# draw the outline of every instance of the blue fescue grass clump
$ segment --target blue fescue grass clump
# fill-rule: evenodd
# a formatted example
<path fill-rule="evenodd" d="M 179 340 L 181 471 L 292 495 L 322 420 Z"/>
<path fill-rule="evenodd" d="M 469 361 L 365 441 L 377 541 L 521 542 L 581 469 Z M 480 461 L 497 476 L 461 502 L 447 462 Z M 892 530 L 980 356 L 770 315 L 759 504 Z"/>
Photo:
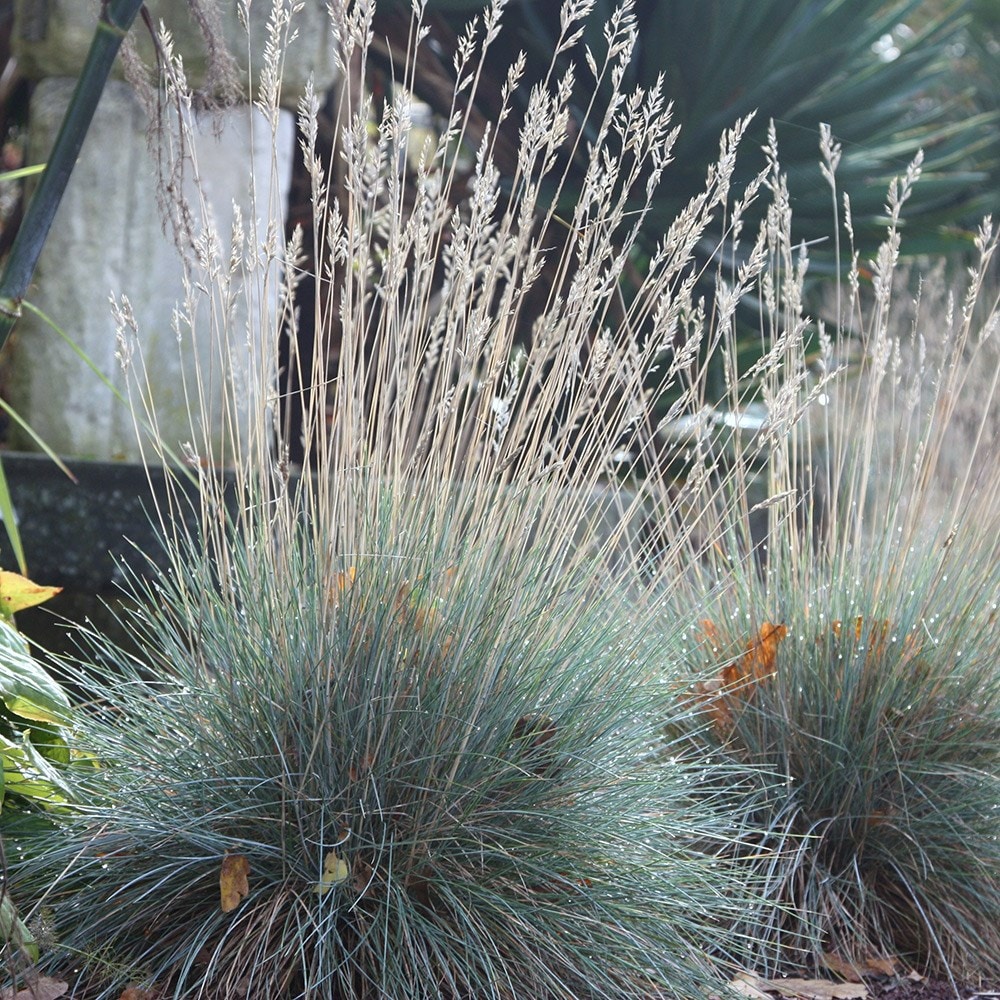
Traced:
<path fill-rule="evenodd" d="M 142 602 L 127 620 L 144 653 L 137 658 L 92 635 L 73 679 L 86 694 L 77 740 L 103 764 L 80 782 L 82 806 L 13 873 L 18 893 L 45 908 L 58 943 L 47 957 L 52 966 L 77 968 L 100 996 L 119 996 L 124 985 L 140 982 L 179 997 L 614 998 L 698 995 L 710 978 L 706 953 L 727 954 L 719 933 L 753 903 L 745 885 L 716 855 L 741 831 L 720 803 L 690 797 L 701 763 L 673 764 L 662 734 L 664 685 L 648 671 L 651 641 L 613 592 L 596 601 L 592 584 L 552 567 L 548 552 L 499 550 L 480 534 L 455 562 L 438 516 L 418 503 L 404 520 L 369 535 L 370 546 L 331 557 L 301 532 L 296 547 L 276 547 L 266 528 L 228 540 L 224 569 L 195 545 L 176 558 L 172 572 L 137 590 Z M 248 892 L 224 912 L 219 876 L 244 858 Z M 511 516 L 496 514 L 493 537 Z"/>
<path fill-rule="evenodd" d="M 767 440 L 756 501 L 767 522 L 766 536 L 751 538 L 748 486 L 733 487 L 743 496 L 682 606 L 699 609 L 703 622 L 691 628 L 685 659 L 699 673 L 711 664 L 717 676 L 691 688 L 702 722 L 693 738 L 700 751 L 772 774 L 771 785 L 746 798 L 748 821 L 767 831 L 752 862 L 768 881 L 767 895 L 780 905 L 754 924 L 754 933 L 790 966 L 868 967 L 872 959 L 954 976 L 1000 974 L 1000 677 L 1000 474 L 994 432 L 997 416 L 995 334 L 1000 316 L 989 286 L 998 237 L 987 219 L 975 239 L 979 256 L 960 310 L 950 294 L 936 303 L 922 286 L 908 331 L 888 325 L 898 233 L 894 225 L 874 267 L 876 296 L 870 311 L 853 298 L 849 310 L 862 331 L 854 340 L 845 332 L 822 342 L 817 367 L 830 372 L 852 353 L 864 362 L 814 394 L 797 422 Z M 772 426 L 780 393 L 774 384 L 766 389 Z"/>
<path fill-rule="evenodd" d="M 830 952 L 862 969 L 869 960 L 889 958 L 928 971 L 964 974 L 996 972 L 1000 921 L 1000 687 L 995 594 L 1000 583 L 995 564 L 972 560 L 952 571 L 975 580 L 975 591 L 914 576 L 895 600 L 873 592 L 866 579 L 803 599 L 802 591 L 781 589 L 751 597 L 735 618 L 721 619 L 711 638 L 719 654 L 738 664 L 762 649 L 764 631 L 742 609 L 771 607 L 788 632 L 776 644 L 765 674 L 742 673 L 729 696 L 713 695 L 713 720 L 698 737 L 726 760 L 759 767 L 777 778 L 745 800 L 749 820 L 766 830 L 757 864 L 768 881 L 767 896 L 780 904 L 753 927 L 760 941 L 773 945 L 789 966 L 816 966 Z"/>
<path fill-rule="evenodd" d="M 319 152 L 322 99 L 307 88 L 297 115 L 313 216 L 308 237 L 272 216 L 219 234 L 199 197 L 193 96 L 165 39 L 163 85 L 178 111 L 159 151 L 193 182 L 189 205 L 168 171 L 164 188 L 185 254 L 185 293 L 172 321 L 180 349 L 198 368 L 177 390 L 190 405 L 190 439 L 163 440 L 129 303 L 116 301 L 117 346 L 140 439 L 151 465 L 166 466 L 170 496 L 157 511 L 170 571 L 131 582 L 133 653 L 85 630 L 78 662 L 64 666 L 82 698 L 78 745 L 102 764 L 79 778 L 79 807 L 52 833 L 34 841 L 11 873 L 17 894 L 53 927 L 45 967 L 74 977 L 74 994 L 117 998 L 132 983 L 175 997 L 344 1000 L 647 1000 L 652 995 L 705 996 L 723 961 L 738 963 L 746 943 L 725 930 L 756 905 L 751 871 L 719 857 L 745 831 L 730 788 L 707 797 L 698 786 L 708 761 L 681 759 L 664 735 L 664 717 L 683 713 L 672 652 L 684 619 L 653 635 L 660 595 L 669 593 L 699 529 L 702 493 L 715 490 L 707 457 L 688 488 L 659 466 L 618 494 L 623 441 L 645 450 L 659 420 L 650 384 L 677 388 L 679 412 L 701 404 L 705 385 L 693 367 L 707 330 L 695 293 L 699 245 L 721 214 L 736 221 L 758 191 L 729 191 L 743 120 L 725 134 L 704 190 L 670 229 L 623 314 L 618 277 L 634 263 L 640 231 L 677 134 L 660 84 L 626 93 L 627 70 L 639 38 L 631 3 L 621 4 L 580 67 L 555 63 L 579 39 L 590 5 L 566 2 L 551 72 L 519 103 L 525 60 L 513 60 L 496 115 L 520 117 L 516 169 L 501 178 L 496 130 L 475 113 L 481 63 L 497 34 L 504 4 L 495 1 L 456 43 L 454 113 L 430 137 L 414 134 L 411 80 L 429 33 L 416 4 L 398 87 L 376 102 L 358 76 L 376 58 L 370 2 L 329 5 L 343 80 L 335 113 L 335 157 Z M 294 4 L 273 8 L 254 103 L 277 126 L 283 53 L 295 40 Z M 586 194 L 568 214 L 559 203 L 568 169 L 587 160 Z M 670 524 L 655 565 L 630 521 Z M 186 534 L 184 491 L 171 489 L 185 474 L 197 480 L 196 532 Z M 579 122 L 574 103 L 608 85 L 616 98 Z M 252 202 L 266 216 L 282 198 L 263 170 Z M 724 327 L 737 309 L 735 291 L 713 316 Z M 762 243 L 740 286 L 764 268 Z M 683 327 L 685 350 L 663 356 Z M 314 333 L 299 337 L 298 322 L 308 311 Z M 295 298 L 309 274 L 316 295 Z"/>

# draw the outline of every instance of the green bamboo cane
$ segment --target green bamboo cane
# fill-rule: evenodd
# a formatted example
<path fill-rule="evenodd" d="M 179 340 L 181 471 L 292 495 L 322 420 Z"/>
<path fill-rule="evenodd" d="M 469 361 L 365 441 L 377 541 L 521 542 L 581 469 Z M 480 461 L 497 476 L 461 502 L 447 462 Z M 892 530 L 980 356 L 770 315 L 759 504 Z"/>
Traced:
<path fill-rule="evenodd" d="M 143 0 L 103 0 L 100 17 L 89 52 L 44 171 L 21 223 L 0 282 L 0 348 L 2 348 L 21 313 L 21 304 L 31 281 L 37 262 L 121 44 L 143 5 Z"/>

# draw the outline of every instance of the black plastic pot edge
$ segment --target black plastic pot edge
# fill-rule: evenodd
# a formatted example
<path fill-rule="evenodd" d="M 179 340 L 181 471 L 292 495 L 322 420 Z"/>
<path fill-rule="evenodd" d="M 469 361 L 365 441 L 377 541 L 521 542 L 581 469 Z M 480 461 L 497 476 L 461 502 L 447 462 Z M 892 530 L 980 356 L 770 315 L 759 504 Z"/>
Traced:
<path fill-rule="evenodd" d="M 156 505 L 164 505 L 168 497 L 164 470 L 148 469 L 140 463 L 95 461 L 68 459 L 65 463 L 77 480 L 71 480 L 46 456 L 22 453 L 3 453 L 0 457 L 7 480 L 30 575 L 38 583 L 98 594 L 114 593 L 123 581 L 123 567 L 140 571 L 151 562 L 165 566 L 155 522 Z M 16 569 L 16 561 L 5 531 L 0 540 L 0 567 Z M 195 487 L 184 487 L 193 501 Z"/>
<path fill-rule="evenodd" d="M 127 573 L 145 574 L 154 566 L 168 568 L 156 522 L 157 505 L 163 509 L 168 497 L 166 472 L 137 463 L 66 459 L 65 464 L 73 474 L 75 482 L 45 455 L 5 452 L 0 454 L 23 544 L 29 578 L 42 585 L 63 587 L 63 592 L 44 605 L 18 613 L 17 626 L 38 647 L 55 653 L 72 648 L 72 624 L 86 622 L 103 630 L 117 632 L 121 628 L 112 609 L 119 602 Z M 0 529 L 0 567 L 13 571 L 18 566 L 6 532 Z M 190 522 L 195 525 L 196 487 L 186 484 L 180 487 L 191 501 Z M 176 478 L 171 488 L 179 489 Z"/>

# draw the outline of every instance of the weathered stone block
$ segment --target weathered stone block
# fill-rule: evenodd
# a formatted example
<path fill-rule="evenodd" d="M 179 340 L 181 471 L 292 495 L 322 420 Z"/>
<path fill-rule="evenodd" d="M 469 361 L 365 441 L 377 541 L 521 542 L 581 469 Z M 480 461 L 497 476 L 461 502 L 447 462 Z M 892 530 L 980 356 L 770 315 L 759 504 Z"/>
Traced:
<path fill-rule="evenodd" d="M 266 301 L 250 300 L 236 287 L 221 329 L 230 341 L 221 345 L 208 335 L 207 323 L 179 337 L 171 323 L 175 306 L 183 297 L 183 274 L 179 252 L 162 230 L 153 166 L 146 147 L 146 116 L 125 82 L 109 81 L 45 246 L 27 299 L 51 317 L 122 393 L 128 388 L 116 356 L 116 340 L 108 296 L 125 293 L 135 309 L 142 358 L 162 440 L 173 450 L 193 438 L 184 386 L 192 386 L 196 366 L 218 378 L 244 378 L 255 363 L 251 345 L 261 324 L 271 322 L 276 310 L 276 279 Z M 50 446 L 61 454 L 92 458 L 139 459 L 139 445 L 128 408 L 119 403 L 69 344 L 35 316 L 26 312 L 12 337 L 9 385 L 12 404 Z M 251 248 L 262 245 L 269 220 L 286 204 L 294 146 L 294 124 L 291 112 L 281 112 L 276 136 L 262 113 L 243 105 L 219 114 L 203 113 L 197 121 L 196 156 L 210 215 L 225 248 L 233 225 L 235 203 L 241 206 Z M 30 161 L 43 162 L 55 137 L 76 82 L 71 79 L 46 79 L 36 86 L 30 111 Z M 223 457 L 221 412 L 216 410 L 209 432 L 213 458 Z M 251 196 L 255 179 L 275 201 L 256 207 Z M 234 370 L 222 371 L 216 358 L 228 351 Z M 32 448 L 31 442 L 15 431 L 13 445 Z M 209 387 L 210 396 L 222 400 L 221 383 Z M 192 183 L 188 192 L 195 206 L 198 201 Z"/>

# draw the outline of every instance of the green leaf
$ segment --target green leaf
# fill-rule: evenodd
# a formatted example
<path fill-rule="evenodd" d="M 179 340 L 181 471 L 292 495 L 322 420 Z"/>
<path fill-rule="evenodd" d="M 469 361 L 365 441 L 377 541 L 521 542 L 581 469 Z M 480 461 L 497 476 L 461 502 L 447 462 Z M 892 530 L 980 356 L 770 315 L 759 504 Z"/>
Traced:
<path fill-rule="evenodd" d="M 20 415 L 5 401 L 0 398 L 0 409 L 36 444 L 40 451 L 46 454 L 53 462 L 72 482 L 77 483 L 76 477 L 63 461 L 54 451 Z M 23 306 L 33 312 L 26 302 Z"/>
<path fill-rule="evenodd" d="M 20 306 L 27 312 L 31 313 L 53 330 L 109 391 L 114 399 L 122 405 L 128 407 L 129 403 L 123 393 L 109 378 L 97 364 L 55 320 L 29 301 L 23 301 Z M 0 406 L 35 442 L 57 465 L 70 479 L 76 482 L 76 478 L 57 455 L 10 406 L 0 399 Z M 172 449 L 161 443 L 165 454 L 177 467 L 180 472 L 193 483 L 197 483 L 197 475 L 195 471 L 187 467 L 179 455 Z M 156 435 L 156 429 L 145 419 L 140 423 L 144 430 Z"/>
<path fill-rule="evenodd" d="M 39 949 L 37 943 L 27 926 L 18 914 L 16 907 L 8 894 L 4 893 L 0 898 L 0 935 L 5 941 L 12 942 L 26 954 L 33 963 L 39 959 Z"/>
<path fill-rule="evenodd" d="M 69 698 L 61 687 L 29 653 L 27 643 L 17 630 L 6 621 L 0 620 L 0 697 L 11 713 L 24 719 L 36 722 L 63 724 L 68 718 L 70 706 Z"/>
<path fill-rule="evenodd" d="M 27 572 L 27 566 L 22 542 L 18 526 L 17 519 L 2 462 L 0 460 L 0 517 L 3 521 L 5 530 L 19 568 L 23 574 Z"/>
<path fill-rule="evenodd" d="M 4 802 L 11 794 L 32 800 L 43 806 L 55 806 L 65 804 L 72 796 L 72 791 L 60 771 L 49 762 L 31 743 L 28 731 L 22 734 L 20 742 L 14 742 L 0 737 L 0 761 L 2 765 L 4 785 Z"/>
<path fill-rule="evenodd" d="M 0 182 L 6 183 L 11 182 L 40 174 L 45 170 L 45 163 L 39 163 L 18 168 L 0 173 Z"/>
<path fill-rule="evenodd" d="M 73 758 L 72 751 L 63 735 L 64 727 L 52 724 L 37 723 L 29 725 L 28 729 L 32 744 L 42 756 L 56 764 L 68 765 Z"/>

